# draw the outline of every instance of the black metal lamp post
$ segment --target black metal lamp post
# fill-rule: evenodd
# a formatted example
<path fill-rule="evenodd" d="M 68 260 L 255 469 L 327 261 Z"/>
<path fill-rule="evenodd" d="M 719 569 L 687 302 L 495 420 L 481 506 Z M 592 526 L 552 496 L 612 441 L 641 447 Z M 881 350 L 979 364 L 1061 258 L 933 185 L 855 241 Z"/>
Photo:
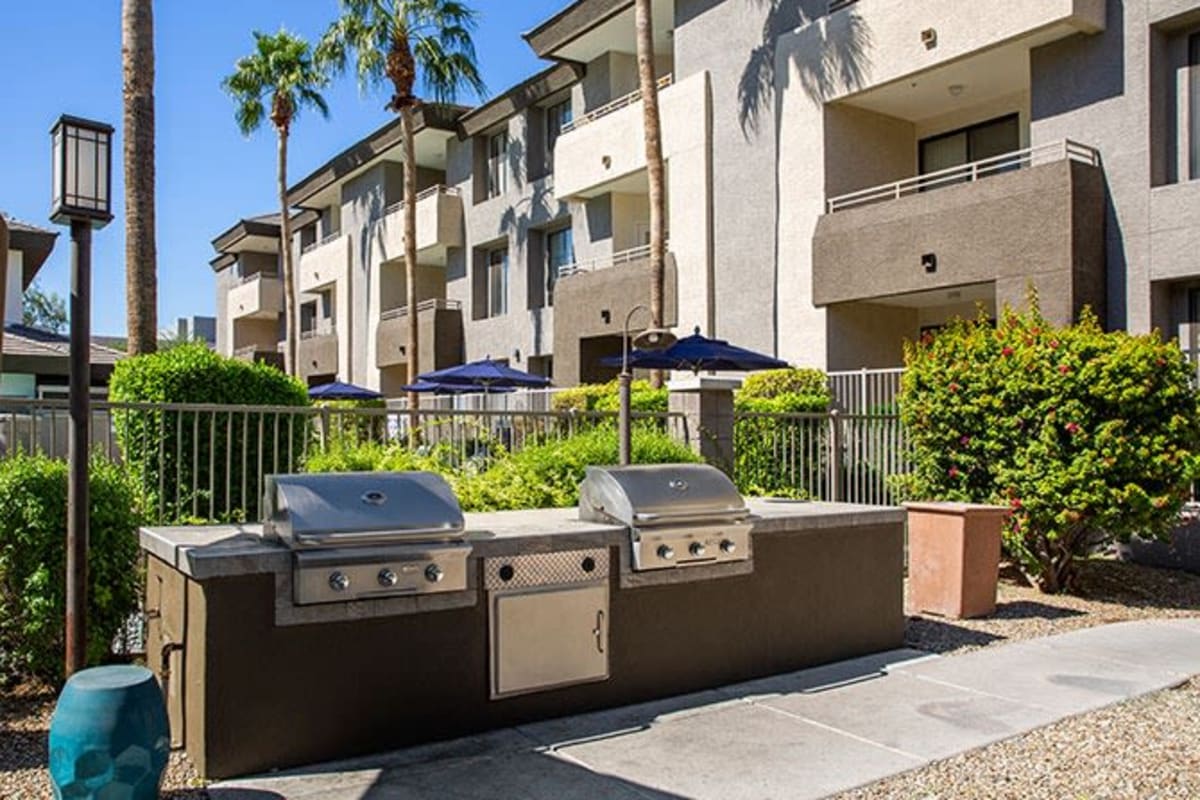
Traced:
<path fill-rule="evenodd" d="M 635 313 L 640 310 L 651 313 L 647 306 L 639 304 L 630 309 L 624 320 L 622 344 L 622 370 L 618 377 L 619 397 L 618 435 L 619 441 L 619 461 L 621 466 L 629 465 L 631 460 L 631 389 L 632 375 L 629 370 L 630 324 Z M 652 327 L 641 332 L 632 342 L 635 347 L 642 350 L 662 350 L 675 343 L 676 337 L 669 330 Z"/>
<path fill-rule="evenodd" d="M 113 127 L 104 123 L 63 115 L 52 128 L 53 180 L 52 222 L 71 225 L 71 260 L 69 410 L 70 416 L 66 578 L 66 675 L 70 675 L 86 666 L 87 560 L 89 524 L 88 460 L 89 440 L 91 237 L 93 228 L 102 228 L 111 221 L 111 148 Z"/>

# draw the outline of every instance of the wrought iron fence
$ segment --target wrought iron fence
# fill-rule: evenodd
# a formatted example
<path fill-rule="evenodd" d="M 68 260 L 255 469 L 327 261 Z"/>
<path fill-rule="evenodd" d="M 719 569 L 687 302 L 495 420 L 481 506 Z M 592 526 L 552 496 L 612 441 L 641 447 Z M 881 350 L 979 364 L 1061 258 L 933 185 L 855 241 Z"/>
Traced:
<path fill-rule="evenodd" d="M 784 414 L 737 412 L 734 421 L 734 476 L 742 490 L 754 493 L 796 495 L 818 500 L 873 504 L 889 504 L 895 501 L 889 482 L 892 477 L 908 472 L 911 464 L 910 451 L 898 416 L 878 414 L 846 414 L 835 412 Z"/>
<path fill-rule="evenodd" d="M 237 521 L 258 519 L 265 475 L 300 470 L 313 454 L 367 443 L 406 445 L 412 440 L 420 453 L 435 457 L 449 469 L 483 469 L 505 454 L 562 439 L 606 424 L 615 427 L 617 413 L 515 409 L 429 409 L 312 407 L 98 402 L 92 405 L 91 443 L 94 454 L 123 464 L 137 482 L 147 503 L 148 516 L 157 523 L 212 520 Z M 66 400 L 0 400 L 0 439 L 5 453 L 38 452 L 59 458 L 67 456 L 69 414 Z M 688 435 L 686 419 L 682 414 L 637 412 L 634 417 L 686 442 Z"/>

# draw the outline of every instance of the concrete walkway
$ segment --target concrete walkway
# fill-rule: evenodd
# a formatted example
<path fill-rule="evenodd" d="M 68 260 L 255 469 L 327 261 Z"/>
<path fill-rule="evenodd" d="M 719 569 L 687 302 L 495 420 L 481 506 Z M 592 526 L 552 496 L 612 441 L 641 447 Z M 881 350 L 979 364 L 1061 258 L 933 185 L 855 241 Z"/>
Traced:
<path fill-rule="evenodd" d="M 900 650 L 673 699 L 561 719 L 354 761 L 214 785 L 210 790 L 214 800 L 271 800 L 278 797 L 340 800 L 493 799 L 561 800 L 819 798 L 1035 729 L 1061 719 L 1179 684 L 1200 671 L 1200 619 L 1122 623 L 940 658 L 909 650 Z"/>

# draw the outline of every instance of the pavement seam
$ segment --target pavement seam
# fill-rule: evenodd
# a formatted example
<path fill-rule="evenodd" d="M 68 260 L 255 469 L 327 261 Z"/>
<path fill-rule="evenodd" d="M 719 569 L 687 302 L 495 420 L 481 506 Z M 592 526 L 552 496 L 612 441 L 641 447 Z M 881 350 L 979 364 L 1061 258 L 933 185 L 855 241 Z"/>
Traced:
<path fill-rule="evenodd" d="M 751 705 L 771 712 L 838 735 L 900 756 L 915 761 L 917 766 L 931 763 L 930 759 L 896 748 L 875 741 L 789 711 L 757 702 L 751 700 Z"/>

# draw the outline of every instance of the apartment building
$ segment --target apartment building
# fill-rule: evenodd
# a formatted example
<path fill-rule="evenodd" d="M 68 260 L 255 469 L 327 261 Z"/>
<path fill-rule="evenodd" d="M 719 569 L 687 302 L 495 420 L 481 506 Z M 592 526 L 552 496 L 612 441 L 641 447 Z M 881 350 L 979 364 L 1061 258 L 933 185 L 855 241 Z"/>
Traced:
<path fill-rule="evenodd" d="M 1046 316 L 1063 323 L 1090 305 L 1110 327 L 1182 335 L 1190 348 L 1200 327 L 1200 181 L 1200 0 L 1013 0 L 1004 4 L 953 0 L 655 0 L 653 7 L 667 186 L 668 324 L 702 330 L 801 364 L 837 369 L 899 365 L 904 343 L 958 316 L 995 315 L 1037 287 Z M 648 299 L 648 193 L 637 82 L 632 0 L 578 0 L 525 35 L 530 48 L 554 65 L 475 110 L 427 108 L 419 134 L 419 286 L 423 369 L 490 355 L 568 385 L 612 376 L 599 359 L 618 351 L 625 314 Z M 311 380 L 335 375 L 393 392 L 403 376 L 403 270 L 395 205 L 401 185 L 396 124 L 389 124 L 330 162 L 291 190 L 298 213 L 313 215 L 298 233 L 305 351 L 301 366 Z M 270 339 L 272 321 L 246 314 L 241 347 Z M 225 268 L 235 253 L 218 240 Z M 220 287 L 220 307 L 235 299 Z"/>

